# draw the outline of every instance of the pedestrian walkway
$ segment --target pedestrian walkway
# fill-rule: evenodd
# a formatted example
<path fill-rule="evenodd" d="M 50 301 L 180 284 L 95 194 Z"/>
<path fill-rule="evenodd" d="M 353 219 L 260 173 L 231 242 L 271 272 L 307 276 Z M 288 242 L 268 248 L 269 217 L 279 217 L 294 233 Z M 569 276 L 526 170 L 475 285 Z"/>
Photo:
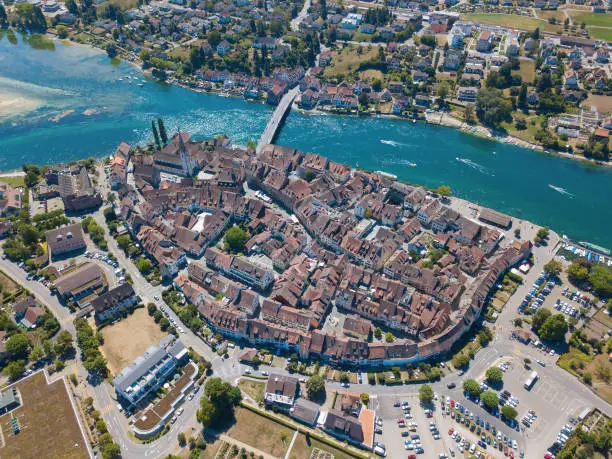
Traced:
<path fill-rule="evenodd" d="M 285 459 L 289 459 L 291 451 L 293 447 L 295 441 L 299 433 L 299 432 L 297 429 L 294 433 L 293 437 L 286 453 L 285 458 Z"/>

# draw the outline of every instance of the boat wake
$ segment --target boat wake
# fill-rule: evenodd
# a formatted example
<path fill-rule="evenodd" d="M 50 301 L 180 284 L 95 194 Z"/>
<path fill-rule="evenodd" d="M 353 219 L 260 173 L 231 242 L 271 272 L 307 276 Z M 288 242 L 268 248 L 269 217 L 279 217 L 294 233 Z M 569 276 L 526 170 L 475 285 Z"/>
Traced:
<path fill-rule="evenodd" d="M 418 165 L 417 164 L 407 160 L 406 159 L 394 160 L 388 159 L 390 160 L 383 160 L 381 163 L 386 166 L 400 165 L 402 166 L 415 167 Z"/>
<path fill-rule="evenodd" d="M 382 139 L 379 141 L 383 144 L 388 145 L 395 147 L 403 146 L 407 146 L 407 144 L 406 144 L 392 140 L 388 140 Z"/>
<path fill-rule="evenodd" d="M 494 172 L 484 166 L 473 161 L 469 159 L 464 158 L 456 157 L 456 160 L 474 169 L 483 174 L 493 176 L 495 175 Z"/>
<path fill-rule="evenodd" d="M 570 197 L 574 197 L 574 194 L 573 194 L 569 192 L 565 189 L 561 187 L 556 186 L 551 184 L 548 184 L 549 187 L 554 190 L 563 195 Z"/>

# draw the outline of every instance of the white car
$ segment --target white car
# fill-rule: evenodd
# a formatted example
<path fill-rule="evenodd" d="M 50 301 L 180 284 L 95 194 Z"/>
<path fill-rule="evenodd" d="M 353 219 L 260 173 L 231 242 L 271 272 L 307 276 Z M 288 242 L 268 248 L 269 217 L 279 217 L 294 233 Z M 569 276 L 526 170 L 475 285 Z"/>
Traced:
<path fill-rule="evenodd" d="M 179 408 L 177 411 L 177 415 L 179 416 L 183 413 L 184 409 L 183 407 Z"/>
<path fill-rule="evenodd" d="M 156 301 L 159 301 L 160 298 L 159 295 L 155 295 L 154 298 Z"/>

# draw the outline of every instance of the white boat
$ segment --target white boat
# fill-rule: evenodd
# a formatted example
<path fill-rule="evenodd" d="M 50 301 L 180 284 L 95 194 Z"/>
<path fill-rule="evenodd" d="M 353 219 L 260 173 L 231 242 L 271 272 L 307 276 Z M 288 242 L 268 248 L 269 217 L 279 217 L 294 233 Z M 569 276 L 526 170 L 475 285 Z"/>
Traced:
<path fill-rule="evenodd" d="M 145 85 L 141 83 L 138 84 L 139 87 L 143 87 Z"/>
<path fill-rule="evenodd" d="M 118 81 L 123 81 L 123 78 L 119 78 Z"/>

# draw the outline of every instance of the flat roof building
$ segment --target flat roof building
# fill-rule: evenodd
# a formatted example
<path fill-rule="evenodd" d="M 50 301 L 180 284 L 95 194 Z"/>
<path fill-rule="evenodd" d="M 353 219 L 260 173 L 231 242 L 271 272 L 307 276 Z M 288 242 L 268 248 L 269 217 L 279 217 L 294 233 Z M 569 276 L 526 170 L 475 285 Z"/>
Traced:
<path fill-rule="evenodd" d="M 128 367 L 123 370 L 118 376 L 114 378 L 113 382 L 119 401 L 131 407 L 135 407 L 145 401 L 161 387 L 174 373 L 182 362 L 187 358 L 188 352 L 182 342 L 173 335 L 167 335 L 158 344 L 150 347 L 144 354 L 139 357 Z"/>

